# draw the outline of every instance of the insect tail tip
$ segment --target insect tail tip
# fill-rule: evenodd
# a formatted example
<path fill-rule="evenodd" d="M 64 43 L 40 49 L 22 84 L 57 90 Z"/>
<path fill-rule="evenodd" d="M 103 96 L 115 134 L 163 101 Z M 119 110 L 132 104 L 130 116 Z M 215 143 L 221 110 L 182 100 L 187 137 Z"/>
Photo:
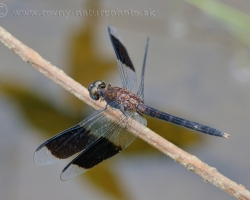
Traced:
<path fill-rule="evenodd" d="M 230 135 L 226 133 L 225 133 L 221 136 L 225 138 L 229 138 Z"/>

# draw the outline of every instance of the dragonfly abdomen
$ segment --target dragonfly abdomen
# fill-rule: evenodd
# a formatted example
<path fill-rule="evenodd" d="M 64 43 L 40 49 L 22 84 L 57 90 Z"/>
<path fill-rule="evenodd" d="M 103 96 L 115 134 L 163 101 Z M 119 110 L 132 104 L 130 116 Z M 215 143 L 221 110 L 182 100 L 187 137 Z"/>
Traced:
<path fill-rule="evenodd" d="M 139 112 L 143 113 L 152 117 L 156 118 L 169 122 L 173 123 L 177 125 L 185 127 L 196 131 L 215 136 L 223 137 L 228 138 L 229 136 L 228 134 L 220 131 L 216 129 L 191 121 L 181 118 L 175 116 L 162 112 L 143 104 L 139 104 L 137 108 Z"/>

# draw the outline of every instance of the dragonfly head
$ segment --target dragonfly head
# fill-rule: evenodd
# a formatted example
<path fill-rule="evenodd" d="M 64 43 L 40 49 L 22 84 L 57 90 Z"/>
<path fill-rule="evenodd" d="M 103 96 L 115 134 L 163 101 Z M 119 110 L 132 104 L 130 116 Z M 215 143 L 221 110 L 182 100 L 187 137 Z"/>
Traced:
<path fill-rule="evenodd" d="M 91 98 L 94 100 L 99 100 L 101 96 L 100 94 L 100 90 L 103 89 L 107 88 L 106 87 L 106 83 L 104 81 L 100 80 L 99 80 L 97 81 L 96 81 L 90 84 L 88 88 L 89 93 Z"/>

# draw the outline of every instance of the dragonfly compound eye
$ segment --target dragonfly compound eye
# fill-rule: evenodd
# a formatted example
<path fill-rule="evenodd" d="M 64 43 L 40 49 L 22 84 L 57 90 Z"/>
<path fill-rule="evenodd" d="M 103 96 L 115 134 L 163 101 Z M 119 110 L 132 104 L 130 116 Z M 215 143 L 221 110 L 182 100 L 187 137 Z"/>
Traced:
<path fill-rule="evenodd" d="M 99 81 L 95 81 L 93 84 L 94 86 L 100 89 L 102 88 L 106 88 L 106 83 L 102 80 L 97 80 Z"/>
<path fill-rule="evenodd" d="M 88 88 L 89 93 L 91 98 L 94 100 L 99 100 L 100 96 L 99 92 L 98 85 L 94 84 L 97 82 L 93 83 L 91 83 Z"/>

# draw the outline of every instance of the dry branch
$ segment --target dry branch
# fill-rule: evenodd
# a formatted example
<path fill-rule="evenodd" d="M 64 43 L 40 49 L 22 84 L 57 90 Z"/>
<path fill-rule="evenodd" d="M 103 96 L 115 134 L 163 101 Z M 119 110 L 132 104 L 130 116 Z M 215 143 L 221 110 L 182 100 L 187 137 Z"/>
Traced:
<path fill-rule="evenodd" d="M 163 138 L 151 130 L 134 121 L 127 127 L 129 131 L 142 139 L 157 149 L 170 157 L 182 165 L 190 171 L 194 172 L 200 176 L 207 182 L 209 182 L 216 186 L 225 191 L 236 198 L 242 200 L 250 200 L 250 193 L 244 186 L 236 184 L 236 183 L 219 173 L 215 168 L 211 167 L 204 163 L 196 157 L 189 154 L 168 141 Z M 100 102 L 94 101 L 90 98 L 87 89 L 82 86 L 78 83 L 69 77 L 61 70 L 52 65 L 33 50 L 28 47 L 20 42 L 4 29 L 0 26 L 0 41 L 6 46 L 22 58 L 26 62 L 30 64 L 35 68 L 46 76 L 51 79 L 58 84 L 89 105 L 96 109 L 104 108 Z M 120 115 L 116 113 L 112 113 L 112 115 Z"/>

